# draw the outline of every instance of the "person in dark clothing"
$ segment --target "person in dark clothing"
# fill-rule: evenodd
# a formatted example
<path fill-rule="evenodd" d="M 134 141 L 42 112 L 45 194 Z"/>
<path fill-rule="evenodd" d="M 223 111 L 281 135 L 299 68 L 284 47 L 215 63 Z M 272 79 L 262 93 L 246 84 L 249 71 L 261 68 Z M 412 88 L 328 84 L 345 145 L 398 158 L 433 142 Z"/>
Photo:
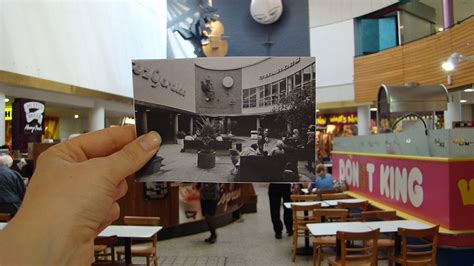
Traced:
<path fill-rule="evenodd" d="M 8 155 L 5 154 L 0 156 L 0 213 L 8 213 L 14 216 L 18 210 L 23 200 L 26 190 L 24 182 L 21 175 L 17 172 L 11 169 L 10 168 L 14 160 Z"/>
<path fill-rule="evenodd" d="M 270 183 L 268 192 L 270 204 L 270 210 L 271 218 L 276 239 L 281 239 L 282 237 L 283 226 L 282 222 L 280 218 L 280 210 L 282 206 L 282 202 L 291 202 L 291 184 L 277 183 Z M 293 222 L 292 213 L 291 209 L 284 208 L 284 216 L 283 214 L 284 223 L 287 233 L 289 236 L 293 235 Z"/>
<path fill-rule="evenodd" d="M 201 201 L 201 210 L 211 234 L 209 238 L 205 239 L 205 242 L 210 243 L 215 243 L 217 239 L 216 227 L 215 220 L 215 216 L 218 202 L 220 198 L 220 187 L 218 183 L 199 183 L 198 186 L 200 192 L 201 198 L 200 203 Z"/>
<path fill-rule="evenodd" d="M 310 172 L 315 173 L 314 163 L 315 165 L 315 126 L 311 124 L 308 128 L 307 137 L 308 135 L 307 141 L 305 147 L 307 163 L 306 167 Z"/>

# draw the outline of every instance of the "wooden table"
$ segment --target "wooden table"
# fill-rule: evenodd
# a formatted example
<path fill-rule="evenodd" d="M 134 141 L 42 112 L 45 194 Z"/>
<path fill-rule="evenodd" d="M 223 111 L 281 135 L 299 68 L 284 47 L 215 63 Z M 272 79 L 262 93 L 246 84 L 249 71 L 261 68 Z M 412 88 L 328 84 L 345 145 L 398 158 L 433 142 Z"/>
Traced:
<path fill-rule="evenodd" d="M 338 204 L 338 202 L 355 203 L 363 202 L 367 200 L 357 199 L 353 198 L 355 199 L 344 199 L 328 200 L 323 200 L 330 206 L 337 206 Z"/>
<path fill-rule="evenodd" d="M 290 209 L 292 205 L 301 206 L 307 206 L 317 204 L 321 204 L 321 207 L 325 208 L 327 207 L 331 207 L 324 201 L 305 201 L 303 202 L 285 202 L 284 205 L 285 208 Z"/>
<path fill-rule="evenodd" d="M 140 226 L 118 225 L 110 225 L 105 229 L 98 235 L 99 237 L 116 236 L 124 240 L 125 260 L 126 264 L 131 264 L 131 238 L 145 239 L 150 238 L 155 234 L 160 231 L 163 227 L 159 226 Z"/>

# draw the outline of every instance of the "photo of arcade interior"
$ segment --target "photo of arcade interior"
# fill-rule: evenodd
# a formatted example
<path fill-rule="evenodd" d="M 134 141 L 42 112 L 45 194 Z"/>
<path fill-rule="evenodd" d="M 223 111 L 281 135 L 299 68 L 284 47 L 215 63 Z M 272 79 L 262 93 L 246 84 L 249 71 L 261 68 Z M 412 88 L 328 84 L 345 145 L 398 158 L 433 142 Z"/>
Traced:
<path fill-rule="evenodd" d="M 474 266 L 474 0 L 128 0 L 112 1 L 90 0 L 0 0 L 0 108 L 5 110 L 0 119 L 0 265 L 425 265 Z"/>
<path fill-rule="evenodd" d="M 136 181 L 223 182 L 311 182 L 314 178 L 315 146 L 315 79 L 315 68 L 314 57 L 228 57 L 220 58 L 170 60 L 141 60 L 133 62 L 134 76 L 134 87 L 137 134 L 141 135 L 151 130 L 160 132 L 163 142 L 157 155 L 150 164 L 136 175 Z M 154 72 L 156 83 L 145 77 L 148 72 Z"/>

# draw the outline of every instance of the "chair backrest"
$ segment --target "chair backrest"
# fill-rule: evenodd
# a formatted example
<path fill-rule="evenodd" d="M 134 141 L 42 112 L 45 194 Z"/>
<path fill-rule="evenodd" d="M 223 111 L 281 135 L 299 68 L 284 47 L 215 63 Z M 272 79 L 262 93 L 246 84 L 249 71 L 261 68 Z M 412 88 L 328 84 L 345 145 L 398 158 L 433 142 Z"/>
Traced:
<path fill-rule="evenodd" d="M 363 211 L 361 214 L 363 223 L 364 222 L 373 221 L 378 221 L 382 220 L 386 221 L 395 220 L 397 219 L 396 212 L 397 211 Z"/>
<path fill-rule="evenodd" d="M 160 222 L 160 217 L 153 217 L 133 216 L 124 216 L 124 223 L 127 225 L 133 225 L 152 226 L 158 226 Z M 157 237 L 155 233 L 150 239 L 151 239 L 154 247 L 156 247 Z"/>
<path fill-rule="evenodd" d="M 321 194 L 320 197 L 321 200 L 330 200 L 343 199 L 347 199 L 351 198 L 350 196 L 344 193 L 324 193 L 326 194 Z"/>
<path fill-rule="evenodd" d="M 417 258 L 417 262 L 431 263 L 431 265 L 436 265 L 437 245 L 438 237 L 439 225 L 426 229 L 416 229 L 398 228 L 398 233 L 401 238 L 402 243 L 401 246 L 401 254 L 404 262 L 409 263 L 411 258 Z M 420 257 L 427 258 L 420 262 Z M 420 241 L 408 241 L 413 239 L 417 239 Z"/>
<path fill-rule="evenodd" d="M 363 211 L 367 211 L 368 207 L 368 201 L 362 201 L 360 202 L 338 202 L 337 208 L 344 209 L 348 209 L 349 211 L 348 220 L 351 221 L 362 221 L 362 217 L 361 214 Z"/>
<path fill-rule="evenodd" d="M 318 190 L 313 194 L 317 194 L 321 200 L 321 195 L 326 194 L 334 194 L 339 193 L 341 192 L 337 189 L 332 189 L 328 190 Z"/>
<path fill-rule="evenodd" d="M 346 265 L 346 263 L 350 263 L 352 261 L 356 261 L 360 263 L 360 261 L 365 261 L 370 262 L 370 265 L 377 265 L 378 246 L 377 244 L 379 236 L 379 229 L 374 230 L 366 232 L 351 232 L 337 231 L 336 235 L 336 239 L 340 241 L 341 249 L 341 254 L 337 254 L 340 261 L 341 265 Z M 362 241 L 362 246 L 356 245 L 358 246 L 349 245 L 355 241 Z"/>
<path fill-rule="evenodd" d="M 294 194 L 290 196 L 292 201 L 295 202 L 313 201 L 318 201 L 319 199 L 318 195 L 313 194 L 305 195 L 296 195 Z"/>
<path fill-rule="evenodd" d="M 94 245 L 103 245 L 109 247 L 110 247 L 110 252 L 106 252 L 106 250 L 104 253 L 96 254 L 95 255 L 96 262 L 103 261 L 105 260 L 99 259 L 99 257 L 102 257 L 111 256 L 112 261 L 115 261 L 115 245 L 118 239 L 119 238 L 115 235 L 111 236 L 103 237 L 96 237 L 94 240 Z"/>
<path fill-rule="evenodd" d="M 314 210 L 314 215 L 316 219 L 317 220 L 327 222 L 345 222 L 347 219 L 348 214 L 348 210 L 346 209 L 320 209 L 318 210 Z"/>
<path fill-rule="evenodd" d="M 311 205 L 302 206 L 296 205 L 291 205 L 292 207 L 292 212 L 294 228 L 296 230 L 298 225 L 304 225 L 310 223 L 317 223 L 321 221 L 315 217 L 314 212 L 319 209 L 321 208 L 321 204 L 313 204 Z"/>
<path fill-rule="evenodd" d="M 11 218 L 11 214 L 7 213 L 0 213 L 0 222 L 9 222 Z"/>

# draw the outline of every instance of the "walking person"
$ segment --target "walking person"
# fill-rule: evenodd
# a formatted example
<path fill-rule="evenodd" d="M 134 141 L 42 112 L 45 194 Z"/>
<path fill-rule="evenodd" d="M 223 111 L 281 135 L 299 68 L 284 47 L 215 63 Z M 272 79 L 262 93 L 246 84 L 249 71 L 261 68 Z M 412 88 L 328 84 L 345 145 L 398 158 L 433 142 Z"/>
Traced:
<path fill-rule="evenodd" d="M 270 183 L 268 192 L 270 204 L 270 210 L 271 218 L 276 239 L 282 239 L 283 224 L 280 218 L 280 211 L 283 202 L 291 202 L 291 184 L 277 183 Z M 283 207 L 284 211 L 283 218 L 285 227 L 288 235 L 291 236 L 293 235 L 293 222 L 292 213 L 291 209 L 288 209 Z"/>
<path fill-rule="evenodd" d="M 220 185 L 217 183 L 199 183 L 198 186 L 200 193 L 201 199 L 200 199 L 202 215 L 203 215 L 207 224 L 210 234 L 209 238 L 205 239 L 205 242 L 210 243 L 215 243 L 217 239 L 216 226 L 215 216 L 218 202 L 220 198 Z"/>

